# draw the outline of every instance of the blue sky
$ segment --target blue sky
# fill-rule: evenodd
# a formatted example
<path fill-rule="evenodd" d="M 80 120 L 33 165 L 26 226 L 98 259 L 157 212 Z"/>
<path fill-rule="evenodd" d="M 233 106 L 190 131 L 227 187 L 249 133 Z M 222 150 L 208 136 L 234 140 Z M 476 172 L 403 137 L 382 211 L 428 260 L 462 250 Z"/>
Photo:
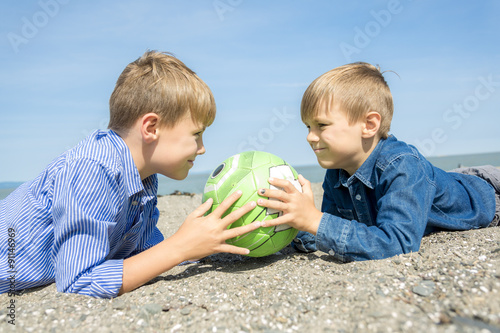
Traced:
<path fill-rule="evenodd" d="M 252 1 L 246 0 L 170 1 L 95 1 L 55 0 L 23 1 L 5 0 L 0 3 L 0 181 L 24 181 L 34 178 L 50 161 L 98 128 L 106 128 L 108 119 L 108 99 L 123 68 L 149 49 L 172 52 L 199 75 L 212 89 L 218 108 L 216 121 L 205 133 L 206 154 L 197 159 L 193 172 L 212 170 L 219 162 L 241 150 L 258 149 L 277 154 L 293 165 L 315 164 L 316 160 L 305 139 L 307 132 L 300 120 L 299 108 L 302 95 L 310 82 L 332 68 L 354 61 L 365 61 L 396 72 L 384 74 L 394 95 L 395 113 L 391 132 L 399 139 L 416 145 L 428 156 L 500 151 L 500 37 L 500 1 L 318 1 Z"/>

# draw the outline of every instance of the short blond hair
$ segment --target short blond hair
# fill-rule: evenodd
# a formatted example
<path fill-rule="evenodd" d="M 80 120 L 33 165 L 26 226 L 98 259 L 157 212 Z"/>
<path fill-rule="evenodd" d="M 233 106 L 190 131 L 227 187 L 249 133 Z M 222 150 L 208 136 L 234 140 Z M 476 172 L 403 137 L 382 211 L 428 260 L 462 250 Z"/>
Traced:
<path fill-rule="evenodd" d="M 160 125 L 171 127 L 184 117 L 188 112 L 194 121 L 199 122 L 207 126 L 211 125 L 215 117 L 216 111 L 215 102 L 211 90 L 198 76 L 181 61 L 169 53 L 154 51 L 148 51 L 139 58 L 127 66 L 118 78 L 115 88 L 110 98 L 110 119 L 108 128 L 116 131 L 127 130 L 131 128 L 135 121 L 145 114 L 152 112 L 157 114 L 160 119 Z"/>
<path fill-rule="evenodd" d="M 305 91 L 301 104 L 301 117 L 304 122 L 318 114 L 320 106 L 324 104 L 331 105 L 336 102 L 347 114 L 347 118 L 350 124 L 358 121 L 370 111 L 377 111 L 381 116 L 381 122 L 379 133 L 382 138 L 387 138 L 391 123 L 393 114 L 393 101 L 391 92 L 382 74 L 378 68 L 370 64 L 362 62 L 357 62 L 338 67 L 325 73 L 313 81 Z"/>

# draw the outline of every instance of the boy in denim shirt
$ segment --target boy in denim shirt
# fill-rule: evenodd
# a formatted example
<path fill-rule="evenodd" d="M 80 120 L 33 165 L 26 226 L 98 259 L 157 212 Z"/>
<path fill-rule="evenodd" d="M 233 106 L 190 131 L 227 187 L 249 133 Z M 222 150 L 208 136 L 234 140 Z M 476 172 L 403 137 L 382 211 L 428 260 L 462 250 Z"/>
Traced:
<path fill-rule="evenodd" d="M 278 200 L 258 199 L 258 205 L 284 211 L 282 217 L 264 223 L 268 226 L 286 223 L 302 231 L 293 242 L 295 248 L 306 252 L 321 250 L 342 261 L 381 259 L 404 253 L 418 251 L 423 236 L 439 230 L 465 230 L 498 225 L 499 211 L 500 171 L 490 166 L 446 172 L 433 166 L 412 146 L 398 140 L 392 135 L 388 135 L 393 112 L 392 96 L 388 86 L 379 70 L 370 64 L 356 63 L 339 67 L 322 75 L 311 84 L 304 94 L 301 107 L 301 116 L 309 131 L 307 139 L 315 153 L 320 165 L 327 170 L 323 184 L 324 194 L 321 212 L 315 208 L 310 184 L 304 177 L 298 176 L 303 188 L 303 193 L 298 192 L 288 181 L 270 178 L 269 183 L 285 190 L 261 189 L 260 195 Z"/>
<path fill-rule="evenodd" d="M 197 156 L 205 153 L 202 137 L 204 130 L 214 121 L 216 109 L 212 93 L 206 84 L 179 60 L 168 54 L 150 51 L 126 67 L 120 76 L 110 99 L 110 118 L 109 129 L 95 131 L 80 143 L 57 158 L 35 179 L 22 185 L 0 203 L 0 292 L 15 293 L 19 290 L 55 282 L 58 291 L 108 298 L 130 291 L 182 262 L 220 252 L 248 254 L 249 250 L 225 244 L 225 240 L 259 228 L 259 222 L 227 231 L 229 225 L 254 207 L 255 203 L 250 203 L 222 218 L 224 211 L 242 195 L 236 191 L 208 216 L 203 215 L 210 209 L 212 201 L 208 200 L 189 215 L 175 234 L 165 240 L 156 225 L 159 215 L 157 204 L 158 173 L 179 181 L 186 177 Z"/>

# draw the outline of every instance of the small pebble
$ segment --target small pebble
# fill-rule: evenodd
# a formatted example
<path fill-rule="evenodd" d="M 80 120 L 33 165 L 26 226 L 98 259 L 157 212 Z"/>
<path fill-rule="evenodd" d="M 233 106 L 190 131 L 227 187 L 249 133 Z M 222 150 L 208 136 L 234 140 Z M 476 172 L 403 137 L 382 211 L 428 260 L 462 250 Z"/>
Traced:
<path fill-rule="evenodd" d="M 430 296 L 434 291 L 435 289 L 435 284 L 433 281 L 429 280 L 421 280 L 419 284 L 412 289 L 414 293 L 424 297 Z"/>

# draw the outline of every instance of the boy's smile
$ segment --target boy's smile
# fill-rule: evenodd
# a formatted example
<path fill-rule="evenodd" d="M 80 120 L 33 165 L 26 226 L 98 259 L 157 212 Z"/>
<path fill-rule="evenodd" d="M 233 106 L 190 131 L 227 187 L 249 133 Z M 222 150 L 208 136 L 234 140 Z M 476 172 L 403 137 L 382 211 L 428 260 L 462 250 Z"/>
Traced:
<path fill-rule="evenodd" d="M 317 154 L 325 150 L 325 148 L 314 148 L 313 146 L 313 151 Z"/>

